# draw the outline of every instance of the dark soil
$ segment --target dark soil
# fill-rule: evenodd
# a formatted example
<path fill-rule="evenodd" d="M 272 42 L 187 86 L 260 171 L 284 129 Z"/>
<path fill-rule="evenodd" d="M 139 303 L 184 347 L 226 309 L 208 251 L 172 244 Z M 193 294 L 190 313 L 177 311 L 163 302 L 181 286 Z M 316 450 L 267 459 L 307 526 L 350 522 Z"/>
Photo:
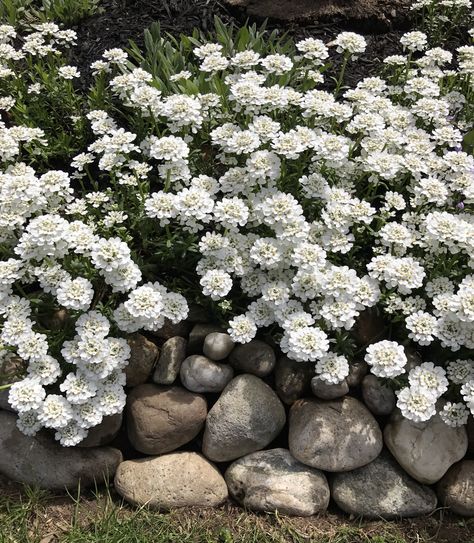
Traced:
<path fill-rule="evenodd" d="M 211 33 L 214 28 L 214 17 L 218 16 L 226 25 L 243 25 L 246 21 L 262 23 L 264 19 L 248 16 L 248 10 L 226 6 L 218 0 L 101 0 L 101 13 L 81 22 L 75 29 L 78 34 L 78 44 L 73 53 L 73 61 L 85 75 L 91 63 L 99 58 L 105 49 L 116 47 L 127 48 L 131 39 L 141 47 L 143 43 L 143 31 L 154 22 L 159 21 L 162 31 L 177 36 L 183 34 L 190 35 L 195 28 Z M 342 30 L 356 31 L 364 35 L 368 45 L 364 54 L 355 62 L 350 63 L 346 75 L 346 83 L 351 86 L 363 78 L 377 73 L 381 60 L 389 55 L 401 53 L 399 41 L 400 36 L 411 28 L 413 23 L 412 14 L 406 7 L 406 0 L 378 0 L 380 7 L 380 17 L 371 16 L 365 19 L 358 14 L 355 18 L 338 16 L 287 21 L 268 20 L 268 28 L 286 32 L 295 39 L 311 36 L 321 39 L 327 44 Z M 459 45 L 467 42 L 467 33 L 460 29 L 458 34 L 446 48 L 453 50 Z M 397 16 L 387 19 L 387 6 L 390 2 L 397 5 Z M 332 49 L 333 59 L 338 64 L 339 56 Z M 89 80 L 87 76 L 83 84 L 88 85 Z M 399 7 L 405 5 L 404 10 Z"/>
<path fill-rule="evenodd" d="M 242 25 L 249 19 L 243 10 L 226 8 L 216 0 L 104 0 L 101 4 L 103 8 L 102 12 L 82 22 L 75 29 L 78 34 L 78 44 L 75 49 L 73 61 L 85 75 L 91 62 L 98 59 L 104 50 L 113 47 L 128 47 L 130 39 L 141 46 L 143 42 L 143 30 L 158 20 L 162 30 L 176 36 L 183 34 L 190 35 L 195 27 L 206 32 L 212 32 L 214 25 L 214 17 L 218 16 L 226 24 Z M 295 21 L 288 23 L 269 21 L 268 27 L 278 29 L 297 39 L 310 36 L 319 38 L 328 43 L 344 28 L 360 32 L 365 35 L 368 45 L 366 53 L 348 68 L 348 83 L 353 83 L 375 72 L 380 60 L 386 56 L 400 52 L 398 41 L 401 34 L 411 26 L 404 16 L 396 21 L 396 25 L 385 32 L 379 31 L 387 28 L 379 25 L 371 25 L 371 21 L 351 20 L 336 18 L 331 21 Z M 250 22 L 261 21 L 250 18 Z"/>

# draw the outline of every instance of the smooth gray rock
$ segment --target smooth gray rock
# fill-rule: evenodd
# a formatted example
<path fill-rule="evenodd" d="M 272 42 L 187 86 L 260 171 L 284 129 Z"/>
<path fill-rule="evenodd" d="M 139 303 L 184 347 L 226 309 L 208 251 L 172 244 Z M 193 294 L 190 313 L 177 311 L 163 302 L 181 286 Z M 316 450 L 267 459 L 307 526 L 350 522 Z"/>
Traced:
<path fill-rule="evenodd" d="M 275 353 L 271 346 L 264 342 L 259 340 L 252 340 L 245 344 L 238 344 L 231 353 L 229 357 L 229 363 L 238 371 L 253 374 L 259 377 L 264 377 L 270 374 L 274 369 L 276 361 Z"/>
<path fill-rule="evenodd" d="M 144 383 L 148 380 L 158 356 L 159 350 L 156 344 L 150 341 L 141 334 L 132 334 L 127 341 L 131 349 L 131 353 L 129 362 L 125 369 L 126 381 L 126 386 L 133 387 Z"/>
<path fill-rule="evenodd" d="M 146 506 L 153 509 L 167 511 L 174 508 L 185 507 L 213 507 L 219 505 L 227 499 L 228 495 L 227 487 L 221 474 L 212 464 L 199 454 L 191 452 L 178 452 L 161 456 L 125 461 L 118 467 L 114 482 L 117 492 L 128 502 L 137 506 Z"/>
<path fill-rule="evenodd" d="M 87 448 L 107 445 L 116 437 L 121 427 L 123 419 L 122 413 L 104 417 L 100 424 L 90 429 L 87 436 L 78 446 Z"/>
<path fill-rule="evenodd" d="M 334 500 L 341 509 L 347 513 L 368 518 L 379 518 L 390 519 L 400 517 L 413 517 L 430 513 L 434 510 L 437 504 L 436 494 L 428 487 L 420 484 L 411 478 L 395 461 L 388 453 L 382 453 L 379 457 L 365 466 L 349 472 L 335 474 L 332 479 L 331 494 Z"/>
<path fill-rule="evenodd" d="M 292 360 L 285 356 L 278 358 L 274 372 L 275 386 L 276 391 L 281 400 L 286 404 L 290 405 L 295 401 L 310 393 L 311 389 L 311 380 L 315 372 L 314 363 L 302 362 Z"/>
<path fill-rule="evenodd" d="M 212 360 L 217 361 L 223 360 L 228 357 L 231 352 L 235 347 L 235 343 L 227 333 L 214 332 L 207 335 L 204 341 L 203 350 L 204 355 Z"/>
<path fill-rule="evenodd" d="M 368 373 L 369 369 L 368 364 L 364 361 L 357 361 L 359 362 L 354 362 L 349 365 L 349 374 L 346 378 L 346 382 L 347 382 L 350 388 L 358 387 L 361 383 L 365 375 Z"/>
<path fill-rule="evenodd" d="M 451 467 L 438 484 L 438 496 L 442 505 L 450 508 L 451 511 L 462 516 L 474 517 L 474 460 L 464 460 Z"/>
<path fill-rule="evenodd" d="M 391 414 L 396 406 L 396 397 L 394 391 L 390 388 L 382 384 L 381 380 L 374 375 L 370 374 L 365 376 L 362 382 L 362 394 L 364 402 L 372 413 L 379 416 L 385 416 Z"/>
<path fill-rule="evenodd" d="M 191 355 L 184 360 L 181 366 L 180 373 L 181 381 L 184 387 L 191 391 L 201 393 L 216 393 L 221 392 L 233 377 L 234 371 L 232 367 L 226 364 L 217 363 L 201 355 Z"/>
<path fill-rule="evenodd" d="M 327 509 L 330 497 L 329 487 L 325 475 L 320 471 L 302 464 L 292 457 L 289 451 L 285 449 L 274 449 L 252 453 L 242 458 L 233 463 L 226 471 L 225 478 L 231 495 L 235 500 L 246 508 L 256 511 L 269 512 L 277 512 L 284 515 L 305 516 L 310 516 Z"/>
<path fill-rule="evenodd" d="M 349 387 L 345 378 L 341 383 L 335 384 L 330 384 L 324 381 L 317 376 L 314 376 L 311 381 L 311 388 L 314 395 L 319 398 L 325 400 L 331 400 L 339 398 L 345 395 L 349 392 Z"/>
<path fill-rule="evenodd" d="M 399 464 L 414 478 L 418 481 L 425 484 L 433 484 L 441 479 L 451 465 L 462 459 L 466 453 L 468 444 L 467 434 L 465 427 L 453 428 L 446 425 L 438 415 L 433 416 L 429 421 L 416 423 L 403 417 L 397 408 L 393 413 L 390 421 L 384 429 L 384 438 L 387 446 Z"/>
<path fill-rule="evenodd" d="M 383 444 L 381 431 L 373 416 L 364 405 L 353 397 L 347 396 L 339 400 L 325 401 L 315 399 L 307 399 L 299 400 L 291 406 L 289 421 L 289 448 L 291 453 L 296 459 L 305 464 L 325 471 L 334 472 L 350 471 L 367 464 L 375 459 L 380 454 Z"/>
<path fill-rule="evenodd" d="M 203 426 L 207 413 L 207 404 L 204 397 L 177 386 L 170 387 L 145 384 L 134 388 L 129 395 L 127 400 L 126 415 L 128 436 L 131 443 L 135 449 L 146 454 L 154 455 L 170 452 L 187 443 L 196 437 Z"/>
<path fill-rule="evenodd" d="M 229 461 L 264 448 L 279 434 L 285 424 L 286 418 L 284 407 L 273 390 L 255 375 L 244 374 L 236 377 L 228 384 L 217 401 L 209 412 L 203 438 L 203 452 L 206 457 L 214 461 Z"/>
<path fill-rule="evenodd" d="M 225 330 L 220 326 L 215 324 L 209 323 L 200 323 L 194 325 L 189 334 L 187 350 L 187 355 L 196 354 L 201 354 L 203 351 L 203 347 L 205 339 L 209 334 L 216 332 L 225 333 Z"/>
<path fill-rule="evenodd" d="M 173 384 L 178 377 L 182 362 L 186 358 L 187 340 L 179 336 L 174 336 L 165 341 L 161 349 L 161 353 L 157 362 L 153 376 L 153 381 L 158 384 L 169 385 Z"/>
<path fill-rule="evenodd" d="M 118 466 L 122 460 L 121 451 L 110 447 L 84 449 L 63 447 L 44 431 L 33 437 L 24 436 L 16 427 L 16 415 L 0 410 L 0 473 L 15 481 L 44 489 L 74 489 L 78 487 L 85 488 L 98 484 L 113 477 Z"/>

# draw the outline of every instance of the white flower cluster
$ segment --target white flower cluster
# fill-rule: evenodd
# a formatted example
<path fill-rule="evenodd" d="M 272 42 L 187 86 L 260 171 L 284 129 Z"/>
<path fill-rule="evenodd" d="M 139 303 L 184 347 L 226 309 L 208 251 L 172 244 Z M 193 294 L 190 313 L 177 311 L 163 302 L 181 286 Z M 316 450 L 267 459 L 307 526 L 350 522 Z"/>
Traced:
<path fill-rule="evenodd" d="M 387 67 L 404 76 L 394 81 L 369 76 L 340 97 L 318 88 L 330 46 L 343 55 L 344 62 L 366 49 L 363 37 L 344 31 L 329 45 L 312 38 L 299 41 L 293 54 L 247 50 L 229 52 L 222 44 L 206 43 L 194 48 L 195 62 L 183 56 L 176 74 L 160 79 L 133 64 L 121 49 L 108 50 L 91 68 L 107 81 L 117 107 L 124 106 L 121 127 L 106 110 L 93 110 L 87 115 L 95 140 L 72 160 L 73 178 L 85 183 L 98 180 L 105 182 L 79 195 L 73 194 L 68 173 L 51 170 L 38 177 L 30 167 L 16 160 L 24 144 L 43 138 L 40 130 L 0 127 L 0 154 L 6 165 L 0 176 L 0 236 L 10 251 L 0 268 L 0 282 L 7 306 L 1 339 L 29 363 L 49 356 L 47 338 L 34 331 L 34 320 L 19 293 L 36 282 L 53 301 L 77 316 L 76 335 L 65 343 L 60 356 L 78 368 L 60 383 L 65 396 L 47 395 L 40 377 L 56 367 L 49 357 L 12 390 L 12 401 L 25 411 L 23 427 L 55 427 L 63 443 L 73 443 L 86 431 L 76 407 L 102 397 L 104 383 L 119 387 L 122 357 L 112 370 L 106 362 L 119 341 L 104 334 L 84 335 L 79 320 L 86 315 L 106 314 L 124 332 L 159 329 L 166 318 L 176 323 L 187 317 L 187 301 L 150 277 L 162 254 L 173 252 L 184 275 L 172 279 L 210 299 L 214 308 L 229 311 L 229 335 L 242 344 L 254 338 L 260 328 L 269 327 L 279 337 L 281 350 L 294 360 L 315 362 L 316 373 L 329 384 L 341 382 L 349 373 L 350 332 L 362 312 L 375 306 L 401 329 L 401 334 L 425 348 L 434 342 L 460 358 L 447 366 L 428 362 L 408 372 L 408 386 L 398 391 L 398 405 L 406 417 L 421 421 L 432 417 L 450 379 L 455 395 L 441 410 L 442 419 L 453 426 L 464 422 L 468 408 L 474 413 L 474 380 L 465 351 L 474 348 L 474 158 L 461 148 L 472 100 L 465 83 L 473 72 L 473 46 L 460 47 L 457 56 L 458 70 L 447 69 L 453 55 L 440 48 L 429 49 L 426 35 L 416 30 L 401 37 L 406 54 L 387 59 Z M 367 347 L 366 359 L 374 374 L 387 379 L 404 379 L 407 361 L 402 345 L 395 341 L 385 340 Z M 10 31 L 1 31 L 0 62 L 16 62 Z M 99 400 L 103 414 L 121 406 L 119 388 L 108 388 L 109 400 Z M 72 78 L 79 74 L 73 67 L 63 66 L 61 77 Z"/>

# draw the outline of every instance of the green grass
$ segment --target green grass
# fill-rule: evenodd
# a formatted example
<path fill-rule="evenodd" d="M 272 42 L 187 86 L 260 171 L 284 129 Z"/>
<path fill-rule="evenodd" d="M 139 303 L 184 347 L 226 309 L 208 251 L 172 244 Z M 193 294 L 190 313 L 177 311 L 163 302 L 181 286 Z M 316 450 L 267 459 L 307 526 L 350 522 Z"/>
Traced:
<path fill-rule="evenodd" d="M 433 516 L 420 519 L 395 522 L 376 521 L 366 522 L 359 519 L 350 519 L 339 514 L 329 514 L 307 519 L 294 519 L 281 517 L 277 515 L 255 515 L 230 505 L 214 510 L 202 509 L 177 510 L 170 513 L 157 513 L 144 508 L 137 509 L 129 507 L 105 490 L 76 497 L 63 494 L 53 494 L 28 488 L 22 489 L 10 485 L 5 489 L 0 485 L 0 543 L 416 543 L 442 542 L 447 543 L 474 543 L 474 522 L 457 518 L 448 519 L 440 512 Z"/>

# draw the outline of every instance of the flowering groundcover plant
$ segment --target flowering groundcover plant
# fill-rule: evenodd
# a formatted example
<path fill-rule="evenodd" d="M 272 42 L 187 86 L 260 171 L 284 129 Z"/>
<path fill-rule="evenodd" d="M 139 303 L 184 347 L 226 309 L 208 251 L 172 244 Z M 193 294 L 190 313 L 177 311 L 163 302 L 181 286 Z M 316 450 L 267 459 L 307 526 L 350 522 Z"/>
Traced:
<path fill-rule="evenodd" d="M 22 124 L 0 124 L 1 339 L 4 358 L 18 357 L 26 362 L 26 374 L 9 388 L 9 402 L 19 415 L 18 427 L 30 436 L 43 427 L 53 429 L 64 446 L 77 445 L 104 416 L 121 412 L 126 400 L 124 368 L 130 356 L 127 333 L 159 330 L 168 319 L 176 324 L 187 317 L 189 301 L 207 305 L 226 324 L 234 342 L 247 343 L 261 330 L 271 334 L 290 359 L 314 362 L 316 374 L 329 384 L 344 380 L 356 356 L 364 357 L 372 372 L 396 387 L 400 412 L 413 421 L 426 421 L 439 411 L 444 421 L 451 426 L 465 425 L 470 410 L 474 414 L 474 215 L 474 158 L 462 147 L 464 135 L 472 129 L 474 52 L 472 44 L 458 48 L 455 58 L 447 49 L 428 47 L 429 37 L 418 30 L 404 35 L 401 42 L 407 55 L 387 57 L 382 76 L 366 78 L 353 89 L 343 88 L 344 70 L 367 47 L 363 36 L 344 31 L 329 45 L 310 37 L 293 45 L 244 27 L 235 35 L 218 23 L 218 42 L 207 42 L 201 38 L 163 39 L 156 28 L 147 34 L 148 57 L 136 50 L 109 49 L 92 67 L 96 80 L 85 102 L 73 88 L 80 71 L 66 63 L 58 51 L 73 42 L 75 33 L 45 22 L 20 39 L 13 27 L 0 26 L 0 107 Z M 362 311 L 378 311 L 389 324 L 390 336 L 356 353 L 351 331 Z M 35 126 L 55 95 L 64 96 L 71 127 Z M 328 60 L 330 46 L 343 56 L 333 93 L 321 88 L 330 71 Z M 407 371 L 406 340 L 418 345 L 433 358 Z M 50 140 L 56 157 L 62 146 L 73 155 L 62 169 L 51 168 Z M 68 318 L 58 330 L 47 323 L 56 308 L 66 309 Z M 19 68 L 29 66 L 28 77 Z"/>

